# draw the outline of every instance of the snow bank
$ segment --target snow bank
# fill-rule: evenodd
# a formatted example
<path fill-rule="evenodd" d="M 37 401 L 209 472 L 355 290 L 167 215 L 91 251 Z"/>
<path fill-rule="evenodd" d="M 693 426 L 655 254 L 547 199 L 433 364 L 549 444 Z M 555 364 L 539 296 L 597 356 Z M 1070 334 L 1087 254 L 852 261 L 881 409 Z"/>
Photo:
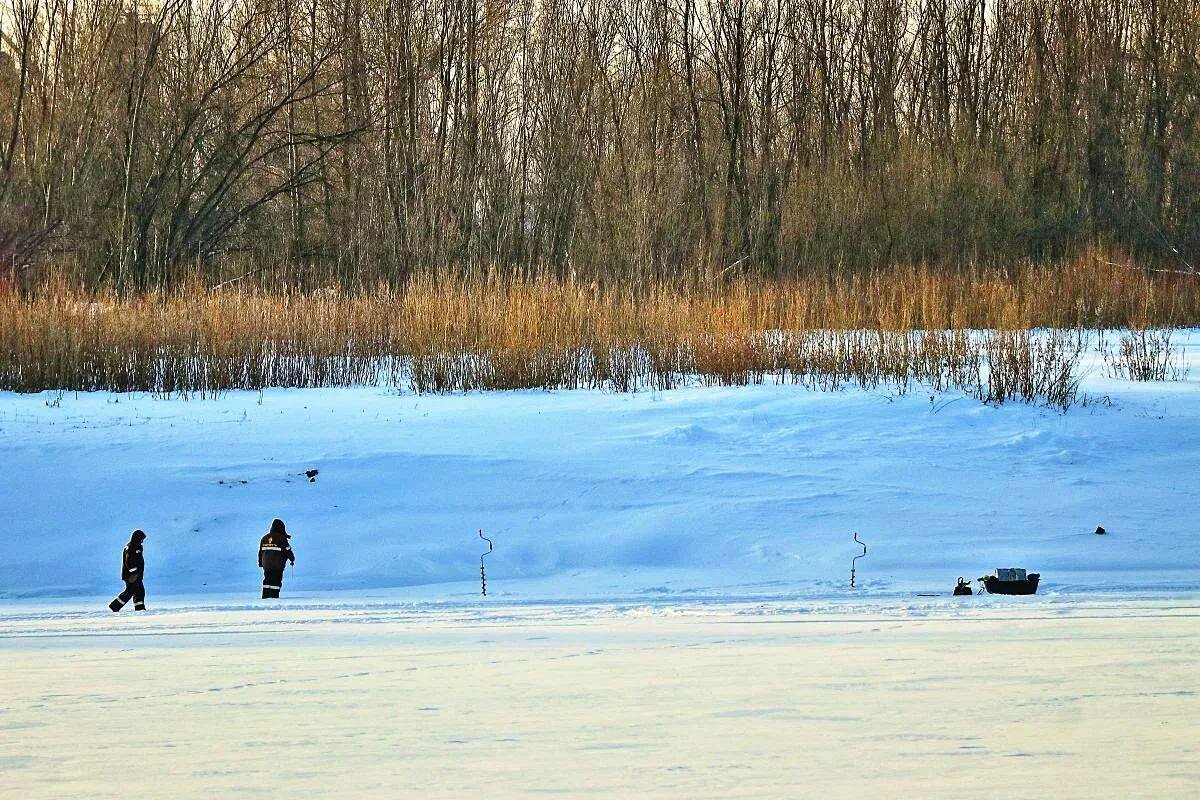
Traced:
<path fill-rule="evenodd" d="M 1109 379 L 1094 353 L 1081 389 L 1097 402 L 1065 412 L 1021 405 L 994 408 L 947 394 L 867 392 L 820 393 L 789 386 L 678 390 L 664 393 L 530 392 L 418 397 L 381 389 L 286 390 L 227 394 L 216 400 L 164 400 L 142 395 L 0 395 L 1 598 L 102 597 L 116 592 L 120 548 L 133 526 L 146 529 L 150 603 L 162 596 L 255 596 L 260 578 L 255 559 L 258 539 L 276 515 L 294 532 L 299 564 L 286 579 L 285 596 L 332 592 L 355 598 L 382 591 L 423 598 L 467 597 L 478 590 L 480 527 L 497 543 L 488 563 L 490 593 L 513 598 L 836 596 L 846 591 L 855 530 L 871 548 L 857 569 L 864 593 L 949 591 L 958 575 L 973 578 L 1000 565 L 1042 572 L 1044 592 L 1138 589 L 1193 590 L 1200 585 L 1200 332 L 1176 337 L 1192 367 L 1187 381 L 1139 384 Z M 300 473 L 320 470 L 312 483 Z"/>

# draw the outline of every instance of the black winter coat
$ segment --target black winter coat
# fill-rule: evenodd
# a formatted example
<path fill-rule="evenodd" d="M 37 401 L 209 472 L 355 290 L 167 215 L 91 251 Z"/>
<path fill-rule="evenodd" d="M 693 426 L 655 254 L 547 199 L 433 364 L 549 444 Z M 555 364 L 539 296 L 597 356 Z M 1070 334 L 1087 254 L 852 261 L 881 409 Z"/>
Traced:
<path fill-rule="evenodd" d="M 295 563 L 295 556 L 289 542 L 289 537 L 285 534 L 276 534 L 268 533 L 260 541 L 258 560 L 259 566 L 264 569 L 273 570 L 282 570 L 288 561 Z"/>
<path fill-rule="evenodd" d="M 130 541 L 123 549 L 121 579 L 127 582 L 142 580 L 144 576 L 145 566 L 142 543 Z"/>

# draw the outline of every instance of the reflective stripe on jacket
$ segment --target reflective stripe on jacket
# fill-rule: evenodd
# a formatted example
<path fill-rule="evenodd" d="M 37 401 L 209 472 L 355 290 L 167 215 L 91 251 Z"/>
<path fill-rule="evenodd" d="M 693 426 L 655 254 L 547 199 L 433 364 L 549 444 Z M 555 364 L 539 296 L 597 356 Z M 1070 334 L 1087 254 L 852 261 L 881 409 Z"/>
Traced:
<path fill-rule="evenodd" d="M 258 562 L 260 567 L 266 569 L 281 570 L 288 561 L 294 561 L 294 554 L 286 537 L 268 533 L 261 539 L 258 554 Z"/>

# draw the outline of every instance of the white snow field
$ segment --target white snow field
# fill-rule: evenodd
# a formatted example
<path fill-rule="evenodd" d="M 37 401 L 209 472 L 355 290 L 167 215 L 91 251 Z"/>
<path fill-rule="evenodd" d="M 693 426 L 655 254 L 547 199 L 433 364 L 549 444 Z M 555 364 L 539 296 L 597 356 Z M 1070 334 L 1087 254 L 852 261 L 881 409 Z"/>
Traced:
<path fill-rule="evenodd" d="M 1175 336 L 1192 371 L 1181 382 L 1137 383 L 1110 378 L 1093 352 L 1081 387 L 1089 402 L 1065 412 L 1019 404 L 993 408 L 954 394 L 849 390 L 829 394 L 775 385 L 623 395 L 598 392 L 524 392 L 420 397 L 377 388 L 231 393 L 215 399 L 161 399 L 144 395 L 0 394 L 0 798 L 233 798 L 780 797 L 1197 798 L 1200 787 L 1200 332 Z M 286 519 L 298 557 L 278 601 L 260 602 L 256 544 L 274 516 Z M 145 528 L 149 613 L 112 615 L 104 606 L 119 588 L 119 552 L 133 527 Z M 1042 573 L 1037 597 L 948 597 L 955 580 L 1014 565 Z M 480 528 L 497 546 L 487 559 L 488 597 L 479 597 Z M 869 545 L 849 588 L 854 531 Z"/>
<path fill-rule="evenodd" d="M 300 604 L 296 609 L 182 608 L 109 618 L 92 611 L 0 614 L 0 797 L 28 800 L 155 798 L 509 798 L 520 797 L 691 798 L 1196 798 L 1200 793 L 1200 603 L 987 597 L 817 606 L 789 604 L 653 607 L 468 607 L 436 610 L 395 605 Z"/>

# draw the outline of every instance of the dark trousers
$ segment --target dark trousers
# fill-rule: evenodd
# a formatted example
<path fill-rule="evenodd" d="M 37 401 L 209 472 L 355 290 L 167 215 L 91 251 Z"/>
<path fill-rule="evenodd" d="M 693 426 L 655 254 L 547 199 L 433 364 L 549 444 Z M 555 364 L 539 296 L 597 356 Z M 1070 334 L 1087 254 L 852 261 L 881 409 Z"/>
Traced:
<path fill-rule="evenodd" d="M 264 576 L 262 594 L 263 599 L 279 598 L 283 581 L 284 567 L 274 568 L 264 567 Z"/>
<path fill-rule="evenodd" d="M 145 591 L 143 581 L 139 578 L 138 580 L 126 580 L 126 587 L 110 604 L 110 609 L 114 612 L 118 612 L 128 603 L 130 599 L 134 599 L 134 606 L 135 610 L 145 610 Z"/>

